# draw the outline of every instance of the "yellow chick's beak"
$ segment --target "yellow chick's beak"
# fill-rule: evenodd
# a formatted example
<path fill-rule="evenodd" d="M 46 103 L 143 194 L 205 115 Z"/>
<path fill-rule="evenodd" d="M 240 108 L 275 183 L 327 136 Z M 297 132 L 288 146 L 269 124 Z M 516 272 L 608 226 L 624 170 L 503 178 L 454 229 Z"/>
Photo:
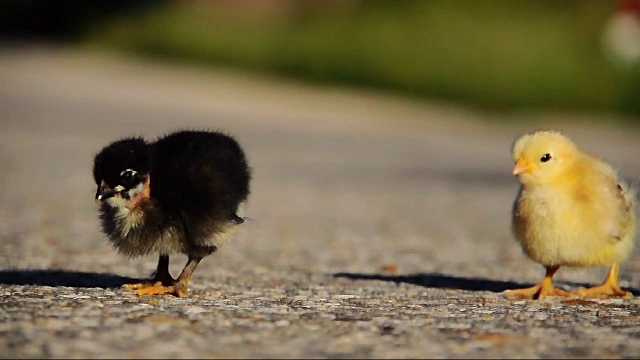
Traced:
<path fill-rule="evenodd" d="M 522 158 L 518 158 L 513 168 L 512 173 L 515 176 L 523 174 L 530 173 L 534 170 L 534 166 L 529 162 L 521 157 Z"/>

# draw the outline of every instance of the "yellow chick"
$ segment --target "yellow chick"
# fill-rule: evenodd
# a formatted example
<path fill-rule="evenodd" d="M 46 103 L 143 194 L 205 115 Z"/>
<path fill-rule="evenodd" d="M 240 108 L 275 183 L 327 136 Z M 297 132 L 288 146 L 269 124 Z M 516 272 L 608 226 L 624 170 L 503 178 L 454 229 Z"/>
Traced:
<path fill-rule="evenodd" d="M 515 163 L 513 175 L 518 177 L 521 185 L 513 207 L 512 228 L 515 236 L 528 256 L 546 268 L 546 276 L 539 284 L 529 288 L 505 291 L 508 297 L 543 298 L 547 296 L 599 296 L 608 295 L 624 297 L 631 297 L 631 293 L 621 289 L 618 283 L 619 265 L 630 253 L 634 244 L 636 221 L 634 195 L 629 187 L 618 179 L 616 172 L 610 165 L 579 150 L 571 140 L 556 131 L 537 131 L 520 137 L 513 145 L 512 152 Z M 552 281 L 553 276 L 560 267 L 587 267 L 599 265 L 610 265 L 608 276 L 601 286 L 578 290 L 574 293 L 555 288 Z"/>

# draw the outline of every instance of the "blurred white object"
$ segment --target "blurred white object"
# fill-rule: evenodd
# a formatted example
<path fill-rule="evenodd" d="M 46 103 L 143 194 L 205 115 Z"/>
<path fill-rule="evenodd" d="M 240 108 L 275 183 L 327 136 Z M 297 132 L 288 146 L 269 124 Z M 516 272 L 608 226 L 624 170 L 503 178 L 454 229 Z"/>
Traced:
<path fill-rule="evenodd" d="M 623 8 L 617 11 L 606 24 L 603 34 L 603 46 L 608 57 L 617 65 L 627 68 L 640 64 L 640 14 L 635 6 L 640 4 L 640 1 L 620 1 L 628 5 L 634 5 L 632 6 Z"/>

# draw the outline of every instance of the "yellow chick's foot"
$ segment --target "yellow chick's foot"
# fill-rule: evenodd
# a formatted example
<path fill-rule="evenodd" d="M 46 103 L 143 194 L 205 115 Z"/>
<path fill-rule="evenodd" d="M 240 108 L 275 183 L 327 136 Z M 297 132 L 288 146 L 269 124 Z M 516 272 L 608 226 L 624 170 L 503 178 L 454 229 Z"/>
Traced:
<path fill-rule="evenodd" d="M 581 297 L 607 297 L 611 296 L 627 298 L 632 298 L 633 296 L 631 292 L 622 290 L 620 287 L 614 287 L 609 284 L 602 284 L 602 285 L 586 289 L 580 289 L 575 292 Z"/>
<path fill-rule="evenodd" d="M 510 298 L 523 298 L 542 299 L 549 296 L 572 297 L 576 296 L 573 293 L 554 287 L 552 280 L 553 276 L 558 269 L 558 267 L 547 267 L 545 278 L 537 285 L 527 288 L 507 290 L 503 293 Z"/>
<path fill-rule="evenodd" d="M 512 290 L 507 290 L 504 292 L 507 297 L 514 298 L 523 298 L 542 299 L 549 296 L 572 297 L 576 296 L 573 293 L 557 288 L 552 285 L 544 285 L 544 281 L 542 283 L 529 288 L 516 289 Z"/>
<path fill-rule="evenodd" d="M 619 265 L 618 263 L 614 263 L 611 267 L 609 271 L 608 275 L 603 284 L 591 288 L 585 289 L 579 289 L 575 292 L 581 297 L 607 297 L 612 296 L 628 298 L 632 298 L 633 296 L 631 292 L 625 291 L 621 289 L 618 283 Z"/>

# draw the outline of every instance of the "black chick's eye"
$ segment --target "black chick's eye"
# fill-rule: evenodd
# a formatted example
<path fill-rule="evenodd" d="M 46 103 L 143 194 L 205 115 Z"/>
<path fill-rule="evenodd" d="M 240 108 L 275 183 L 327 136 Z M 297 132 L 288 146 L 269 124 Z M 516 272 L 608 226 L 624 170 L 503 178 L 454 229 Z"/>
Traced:
<path fill-rule="evenodd" d="M 129 182 L 132 181 L 137 173 L 136 171 L 131 169 L 129 169 L 122 171 L 120 174 L 121 179 L 125 182 Z"/>
<path fill-rule="evenodd" d="M 552 159 L 552 156 L 548 153 L 547 153 L 543 155 L 540 159 L 541 162 L 546 162 Z"/>

